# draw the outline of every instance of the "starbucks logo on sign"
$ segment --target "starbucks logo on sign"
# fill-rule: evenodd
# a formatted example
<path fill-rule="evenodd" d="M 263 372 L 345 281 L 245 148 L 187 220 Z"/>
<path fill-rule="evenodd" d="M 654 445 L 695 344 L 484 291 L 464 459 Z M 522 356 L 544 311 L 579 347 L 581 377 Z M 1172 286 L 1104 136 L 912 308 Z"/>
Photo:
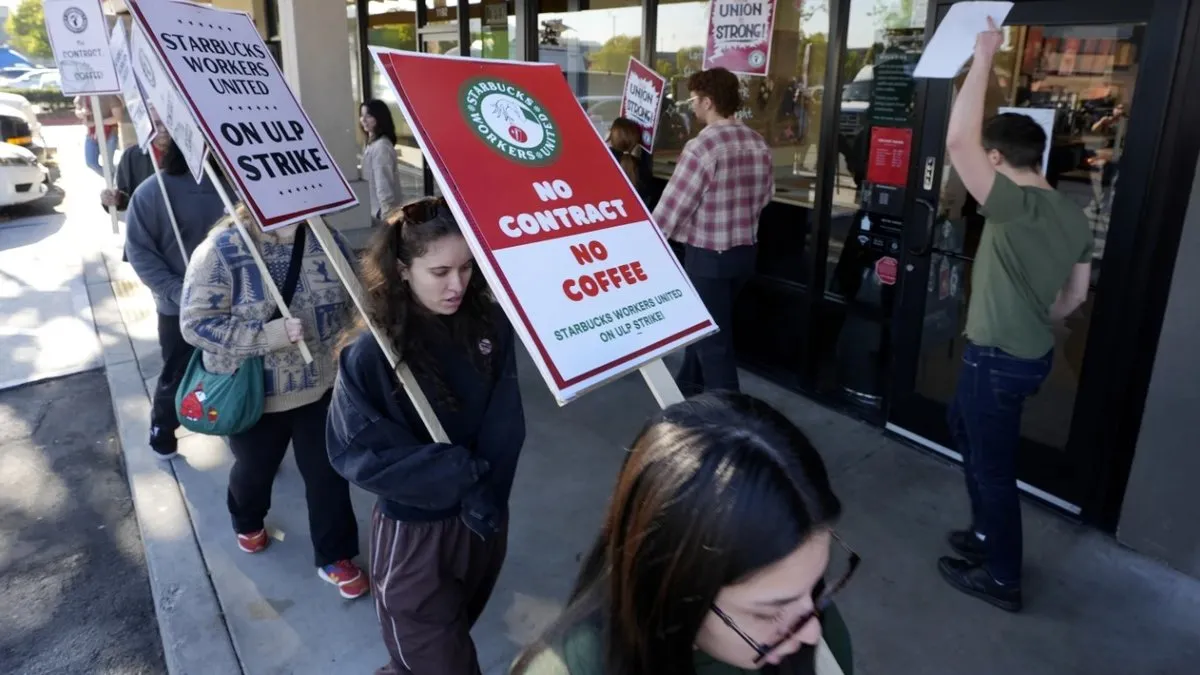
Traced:
<path fill-rule="evenodd" d="M 88 23 L 88 19 L 84 11 L 76 7 L 69 7 L 64 11 L 63 18 L 63 22 L 67 29 L 77 34 L 82 33 L 87 29 Z"/>
<path fill-rule="evenodd" d="M 761 67 L 765 64 L 766 56 L 763 51 L 755 50 L 749 54 L 748 59 L 749 65 L 756 68 Z"/>
<path fill-rule="evenodd" d="M 139 51 L 137 54 L 138 63 L 142 78 L 151 88 L 156 88 L 156 81 L 155 72 L 153 67 L 144 51 Z"/>
<path fill-rule="evenodd" d="M 482 141 L 501 154 L 516 161 L 532 165 L 549 164 L 556 159 L 560 149 L 561 139 L 557 127 L 543 106 L 535 99 L 520 88 L 498 79 L 483 78 L 468 82 L 461 91 L 460 104 L 468 125 Z"/>

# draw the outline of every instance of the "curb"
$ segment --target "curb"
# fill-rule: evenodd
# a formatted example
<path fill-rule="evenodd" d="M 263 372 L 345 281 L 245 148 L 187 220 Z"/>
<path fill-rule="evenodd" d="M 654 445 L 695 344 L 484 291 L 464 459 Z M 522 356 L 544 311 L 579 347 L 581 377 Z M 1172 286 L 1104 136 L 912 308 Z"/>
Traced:
<path fill-rule="evenodd" d="M 109 271 L 107 257 L 100 251 L 85 253 L 84 266 L 86 287 L 95 327 L 102 344 L 101 351 L 133 504 L 144 548 L 153 600 L 168 673 L 172 675 L 244 673 L 202 554 L 185 499 L 171 463 L 157 460 L 148 444 L 150 400 L 117 299 L 116 279 Z"/>

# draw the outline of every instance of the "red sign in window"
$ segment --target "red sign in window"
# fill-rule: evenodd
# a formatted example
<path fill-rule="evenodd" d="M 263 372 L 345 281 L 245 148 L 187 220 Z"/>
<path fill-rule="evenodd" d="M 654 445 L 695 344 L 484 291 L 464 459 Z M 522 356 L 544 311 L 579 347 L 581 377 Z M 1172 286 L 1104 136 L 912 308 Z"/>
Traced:
<path fill-rule="evenodd" d="M 907 182 L 912 142 L 912 130 L 907 128 L 873 127 L 871 134 L 870 153 L 867 174 L 867 179 L 870 183 L 898 186 L 904 186 Z"/>

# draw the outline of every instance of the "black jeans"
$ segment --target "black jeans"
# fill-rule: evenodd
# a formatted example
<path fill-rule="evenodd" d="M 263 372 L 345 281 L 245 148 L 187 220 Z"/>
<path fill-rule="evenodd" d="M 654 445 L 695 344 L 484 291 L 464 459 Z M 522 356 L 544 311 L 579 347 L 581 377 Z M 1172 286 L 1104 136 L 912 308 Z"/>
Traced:
<path fill-rule="evenodd" d="M 230 474 L 227 501 L 235 532 L 245 534 L 261 530 L 270 507 L 274 478 L 291 442 L 305 486 L 311 539 L 313 544 L 315 564 L 319 567 L 358 556 L 359 551 L 357 526 L 350 498 L 349 483 L 331 468 L 326 450 L 325 431 L 326 417 L 331 397 L 328 391 L 320 401 L 288 411 L 265 414 L 250 430 L 228 437 L 235 462 Z"/>
<path fill-rule="evenodd" d="M 151 416 L 150 443 L 155 447 L 173 451 L 176 446 L 175 433 L 180 425 L 175 404 L 177 390 L 195 348 L 183 340 L 181 332 L 179 316 L 166 315 L 158 313 L 158 337 L 162 359 L 162 367 L 153 397 Z"/>
<path fill-rule="evenodd" d="M 675 378 L 684 396 L 691 396 L 706 390 L 739 390 L 736 356 L 732 332 L 734 303 L 738 294 L 753 274 L 756 260 L 756 246 L 737 247 L 721 252 L 698 248 L 689 245 L 685 247 L 683 263 L 685 270 L 702 301 L 719 328 L 719 332 L 685 348 L 683 365 Z"/>
<path fill-rule="evenodd" d="M 973 530 L 983 538 L 987 570 L 996 581 L 1007 584 L 1020 583 L 1022 554 L 1022 527 L 1016 471 L 1022 411 L 1025 400 L 1036 393 L 1049 374 L 1052 365 L 1053 351 L 1038 359 L 1022 359 L 995 348 L 967 343 L 955 397 L 949 411 L 950 430 L 957 449 L 963 456 L 965 478 L 972 508 Z"/>

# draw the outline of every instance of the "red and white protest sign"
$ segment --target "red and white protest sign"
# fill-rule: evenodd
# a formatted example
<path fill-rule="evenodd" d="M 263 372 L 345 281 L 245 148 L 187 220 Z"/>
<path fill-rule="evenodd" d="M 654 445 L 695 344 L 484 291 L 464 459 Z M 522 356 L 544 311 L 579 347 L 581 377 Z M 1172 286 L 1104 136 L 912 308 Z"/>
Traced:
<path fill-rule="evenodd" d="M 621 107 L 621 116 L 629 119 L 641 127 L 640 143 L 648 153 L 653 150 L 657 126 L 667 79 L 636 59 L 630 58 L 625 81 Z"/>
<path fill-rule="evenodd" d="M 715 331 L 716 326 L 654 223 L 555 65 L 444 57 L 372 47 L 380 72 L 385 74 L 475 255 L 477 263 L 560 404 Z"/>
<path fill-rule="evenodd" d="M 155 0 L 127 0 L 132 14 L 195 117 L 211 149 L 233 181 L 260 225 L 267 230 L 356 205 L 358 200 L 286 82 L 249 15 L 186 2 Z"/>
<path fill-rule="evenodd" d="M 711 0 L 707 36 L 703 62 L 705 70 L 720 67 L 738 74 L 751 75 L 766 75 L 769 63 L 775 13 L 775 0 Z"/>

